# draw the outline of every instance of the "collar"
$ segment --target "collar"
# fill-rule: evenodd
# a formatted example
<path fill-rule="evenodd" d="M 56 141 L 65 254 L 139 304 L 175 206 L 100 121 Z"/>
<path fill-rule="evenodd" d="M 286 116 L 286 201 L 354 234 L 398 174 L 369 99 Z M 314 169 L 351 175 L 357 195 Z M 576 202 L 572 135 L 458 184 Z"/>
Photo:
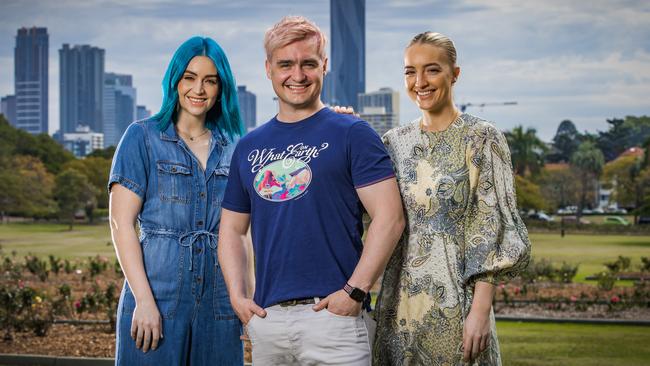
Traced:
<path fill-rule="evenodd" d="M 160 136 L 162 141 L 179 142 L 180 138 L 175 128 L 175 123 L 170 123 L 166 130 L 160 132 Z M 229 142 L 227 137 L 223 134 L 221 130 L 215 127 L 211 131 L 213 140 L 218 144 L 222 146 L 226 146 Z"/>

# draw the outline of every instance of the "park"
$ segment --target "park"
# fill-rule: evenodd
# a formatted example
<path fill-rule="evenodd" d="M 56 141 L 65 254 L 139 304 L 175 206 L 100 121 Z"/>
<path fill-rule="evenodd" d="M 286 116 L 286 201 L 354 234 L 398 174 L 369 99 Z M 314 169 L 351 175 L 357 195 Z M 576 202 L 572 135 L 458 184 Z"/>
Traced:
<path fill-rule="evenodd" d="M 518 279 L 498 289 L 495 306 L 500 344 L 505 365 L 638 365 L 650 362 L 650 351 L 645 347 L 650 315 L 650 290 L 647 279 L 650 275 L 647 259 L 650 254 L 650 235 L 600 235 L 570 232 L 562 238 L 558 232 L 531 232 L 534 273 L 528 273 L 529 279 Z M 123 279 L 114 254 L 107 222 L 75 225 L 72 231 L 64 224 L 16 223 L 0 225 L 3 311 L 0 315 L 5 341 L 0 343 L 0 353 L 45 354 L 59 356 L 98 357 L 111 358 L 114 351 L 114 313 Z M 629 259 L 629 263 L 618 263 L 612 285 L 587 278 L 616 266 L 619 256 Z M 610 319 L 611 323 L 583 322 L 531 322 L 524 319 L 537 317 L 592 320 Z M 637 280 L 618 279 L 623 272 L 635 273 Z M 15 291 L 12 306 L 6 303 L 10 291 Z M 503 314 L 520 320 L 500 320 Z M 531 300 L 525 305 L 520 304 L 525 299 Z M 522 294 L 524 286 L 528 294 Z"/>

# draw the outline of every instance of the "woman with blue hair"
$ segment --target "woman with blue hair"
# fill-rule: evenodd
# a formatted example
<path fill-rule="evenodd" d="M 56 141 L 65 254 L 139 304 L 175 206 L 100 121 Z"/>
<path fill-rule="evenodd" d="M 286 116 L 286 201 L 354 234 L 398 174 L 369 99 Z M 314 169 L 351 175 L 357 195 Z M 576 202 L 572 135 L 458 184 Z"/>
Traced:
<path fill-rule="evenodd" d="M 231 157 L 236 142 L 243 133 L 234 80 L 226 56 L 220 46 L 210 38 L 192 37 L 176 50 L 163 79 L 163 102 L 160 111 L 151 118 L 132 123 L 125 132 L 114 155 L 109 181 L 111 230 L 116 252 L 126 278 L 118 306 L 116 353 L 116 365 L 156 364 L 193 365 L 243 365 L 243 351 L 240 339 L 241 325 L 231 306 L 217 256 L 217 237 L 222 200 L 228 176 Z M 136 219 L 139 226 L 139 237 L 135 227 Z"/>

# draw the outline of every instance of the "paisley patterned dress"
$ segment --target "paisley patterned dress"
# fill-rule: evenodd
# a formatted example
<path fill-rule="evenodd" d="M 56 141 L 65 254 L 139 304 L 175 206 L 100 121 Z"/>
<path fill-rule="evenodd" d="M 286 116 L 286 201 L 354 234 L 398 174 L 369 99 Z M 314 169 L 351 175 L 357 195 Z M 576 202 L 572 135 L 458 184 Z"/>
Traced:
<path fill-rule="evenodd" d="M 462 114 L 443 132 L 423 132 L 418 121 L 389 131 L 383 138 L 394 164 L 408 222 L 404 233 L 385 271 L 375 314 L 378 325 L 373 358 L 374 365 L 463 365 L 461 348 L 464 320 L 471 306 L 475 281 L 482 281 L 494 284 L 514 276 L 527 265 L 530 251 L 528 234 L 517 210 L 510 154 L 504 135 L 488 122 L 467 114 Z M 491 337 L 488 349 L 481 353 L 473 365 L 501 365 L 493 312 L 490 313 Z"/>

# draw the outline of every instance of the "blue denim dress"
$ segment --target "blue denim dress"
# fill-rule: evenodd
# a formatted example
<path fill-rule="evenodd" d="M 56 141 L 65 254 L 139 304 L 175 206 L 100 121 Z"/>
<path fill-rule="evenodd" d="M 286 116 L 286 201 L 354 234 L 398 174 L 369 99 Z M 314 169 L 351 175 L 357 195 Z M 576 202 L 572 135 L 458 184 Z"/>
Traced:
<path fill-rule="evenodd" d="M 183 141 L 178 136 L 172 123 L 164 132 L 157 129 L 155 120 L 150 119 L 131 123 L 120 142 L 114 156 L 108 184 L 118 183 L 137 194 L 143 201 L 142 209 L 138 216 L 144 265 L 150 286 L 162 318 L 163 338 L 156 350 L 145 353 L 135 348 L 135 342 L 130 336 L 131 321 L 135 305 L 134 297 L 126 281 L 121 294 L 117 313 L 116 365 L 243 365 L 243 349 L 240 339 L 241 325 L 231 306 L 217 256 L 218 231 L 222 201 L 228 177 L 230 162 L 236 141 L 229 139 L 217 130 L 213 130 L 209 156 L 205 172 Z"/>

